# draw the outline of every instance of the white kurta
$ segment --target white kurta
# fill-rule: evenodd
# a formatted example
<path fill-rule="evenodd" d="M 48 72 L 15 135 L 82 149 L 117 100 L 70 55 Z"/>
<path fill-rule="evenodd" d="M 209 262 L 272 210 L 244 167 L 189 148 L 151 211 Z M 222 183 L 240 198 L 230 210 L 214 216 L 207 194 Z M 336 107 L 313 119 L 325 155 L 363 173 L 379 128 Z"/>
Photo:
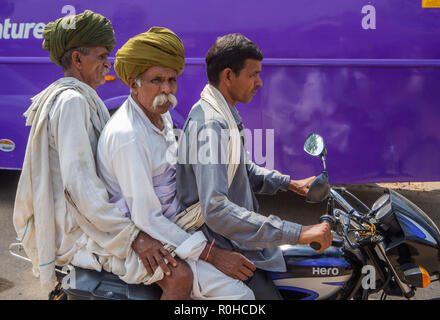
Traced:
<path fill-rule="evenodd" d="M 28 141 L 22 173 L 18 185 L 14 209 L 14 226 L 28 256 L 32 260 L 34 274 L 40 276 L 41 284 L 51 290 L 56 281 L 54 265 L 63 265 L 75 261 L 81 266 L 101 270 L 101 266 L 93 252 L 114 258 L 119 261 L 135 261 L 136 256 L 130 246 L 139 231 L 131 221 L 125 217 L 116 205 L 109 203 L 108 193 L 95 171 L 95 154 L 98 137 L 109 116 L 106 107 L 92 88 L 74 78 L 66 77 L 56 81 L 32 99 L 32 104 L 26 112 L 27 125 L 32 125 Z"/>
<path fill-rule="evenodd" d="M 194 275 L 193 298 L 206 299 L 253 299 L 254 295 L 250 289 L 240 281 L 228 277 L 211 265 L 198 259 L 206 244 L 206 240 L 201 232 L 196 232 L 192 235 L 183 230 L 170 220 L 179 212 L 178 208 L 171 206 L 175 212 L 171 212 L 163 206 L 164 201 L 170 202 L 170 196 L 175 198 L 175 166 L 177 146 L 173 130 L 172 120 L 169 113 L 162 115 L 165 127 L 162 131 L 155 127 L 137 104 L 130 96 L 107 124 L 100 137 L 97 153 L 97 168 L 99 175 L 112 196 L 122 194 L 130 213 L 131 218 L 137 227 L 156 239 L 176 247 L 175 253 L 181 258 L 187 261 L 191 267 Z M 165 179 L 174 190 L 171 195 L 168 189 L 166 197 L 160 194 L 160 189 L 168 187 L 156 181 Z M 163 215 L 166 210 L 167 216 Z"/>
<path fill-rule="evenodd" d="M 132 220 L 138 228 L 158 240 L 169 243 L 178 248 L 186 240 L 191 236 L 163 215 L 161 203 L 155 192 L 153 178 L 162 175 L 171 166 L 167 158 L 174 159 L 173 155 L 177 150 L 177 144 L 173 132 L 172 121 L 169 113 L 163 115 L 165 129 L 161 131 L 153 125 L 143 112 L 130 97 L 114 115 L 105 127 L 101 135 L 97 152 L 97 171 L 112 197 L 121 192 L 128 206 Z M 202 241 L 207 241 L 203 236 Z"/>
<path fill-rule="evenodd" d="M 69 252 L 73 252 L 72 264 L 89 269 L 102 270 L 95 254 L 109 256 L 113 255 L 123 259 L 132 253 L 131 244 L 137 234 L 136 230 L 125 217 L 118 207 L 110 203 L 103 184 L 96 173 L 95 164 L 95 158 L 98 141 L 98 136 L 95 131 L 90 120 L 90 112 L 85 97 L 73 90 L 67 90 L 60 95 L 55 105 L 49 114 L 49 164 L 53 189 L 53 196 L 56 215 L 56 236 L 57 260 L 64 262 L 61 257 L 70 256 Z M 82 213 L 94 224 L 96 229 L 114 235 L 113 243 L 108 245 L 95 236 L 95 231 L 85 233 L 73 216 L 66 202 L 64 191 L 67 190 L 78 209 Z M 131 230 L 122 241 L 118 240 L 118 233 L 129 227 Z"/>

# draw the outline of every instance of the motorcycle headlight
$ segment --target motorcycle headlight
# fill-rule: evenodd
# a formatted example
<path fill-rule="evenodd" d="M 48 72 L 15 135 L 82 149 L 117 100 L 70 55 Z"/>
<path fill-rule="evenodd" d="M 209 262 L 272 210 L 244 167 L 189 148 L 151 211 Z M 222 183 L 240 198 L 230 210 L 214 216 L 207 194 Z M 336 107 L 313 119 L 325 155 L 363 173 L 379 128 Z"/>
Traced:
<path fill-rule="evenodd" d="M 394 211 L 393 213 L 390 195 L 391 194 L 387 193 L 382 196 L 372 205 L 372 210 L 377 210 L 375 217 L 376 221 L 377 219 L 378 224 L 382 230 L 387 231 L 392 235 L 398 234 L 401 230 L 395 218 Z"/>

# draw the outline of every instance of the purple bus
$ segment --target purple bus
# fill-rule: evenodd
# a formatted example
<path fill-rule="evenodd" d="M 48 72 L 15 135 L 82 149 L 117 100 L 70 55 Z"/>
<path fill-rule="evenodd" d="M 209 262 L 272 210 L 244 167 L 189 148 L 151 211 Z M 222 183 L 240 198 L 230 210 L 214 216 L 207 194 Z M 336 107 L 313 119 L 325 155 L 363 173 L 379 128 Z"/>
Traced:
<path fill-rule="evenodd" d="M 205 54 L 218 36 L 236 32 L 244 34 L 258 45 L 264 53 L 262 79 L 264 84 L 250 104 L 237 106 L 249 133 L 247 147 L 255 163 L 301 178 L 321 172 L 321 163 L 303 153 L 303 142 L 311 132 L 318 133 L 326 139 L 328 166 L 332 184 L 413 181 L 440 181 L 440 0 L 295 0 L 274 0 L 270 1 L 238 0 L 211 1 L 201 0 L 171 0 L 164 2 L 144 0 L 118 1 L 1 0 L 0 8 L 0 169 L 21 169 L 29 131 L 22 115 L 30 104 L 30 98 L 62 75 L 62 70 L 50 61 L 48 53 L 42 49 L 42 34 L 45 24 L 63 16 L 80 13 L 88 9 L 106 16 L 114 26 L 117 42 L 111 57 L 129 38 L 154 26 L 166 26 L 181 37 L 186 51 L 186 71 L 179 77 L 178 106 L 171 112 L 177 127 L 182 126 L 191 107 L 197 100 L 207 80 L 204 64 Z M 110 110 L 117 108 L 130 92 L 110 71 L 107 83 L 98 88 L 98 93 Z"/>

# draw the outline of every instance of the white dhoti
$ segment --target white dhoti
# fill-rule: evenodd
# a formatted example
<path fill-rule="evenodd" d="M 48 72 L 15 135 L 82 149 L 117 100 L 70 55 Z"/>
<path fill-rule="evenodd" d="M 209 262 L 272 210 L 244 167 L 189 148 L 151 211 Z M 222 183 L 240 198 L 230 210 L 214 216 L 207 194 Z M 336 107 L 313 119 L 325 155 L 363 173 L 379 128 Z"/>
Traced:
<path fill-rule="evenodd" d="M 193 259 L 202 251 L 206 241 L 199 241 L 205 238 L 201 232 L 197 232 L 178 249 L 189 250 L 188 253 L 193 255 L 184 259 L 191 268 L 193 275 L 193 288 L 191 294 L 191 299 L 198 300 L 254 300 L 255 296 L 251 289 L 245 285 L 242 281 L 234 279 L 226 275 L 217 269 L 211 264 L 199 259 L 195 260 Z M 72 265 L 86 269 L 92 269 L 100 272 L 102 270 L 118 275 L 124 282 L 131 284 L 144 284 L 148 285 L 162 279 L 164 275 L 163 272 L 158 272 L 152 277 L 149 276 L 142 262 L 137 255 L 133 252 L 125 259 L 119 259 L 111 255 L 99 255 L 98 250 L 88 249 L 85 247 L 76 253 L 71 262 Z M 191 248 L 187 247 L 192 243 L 198 243 L 198 248 Z M 180 257 L 186 257 L 180 253 Z M 96 251 L 92 255 L 91 251 Z"/>

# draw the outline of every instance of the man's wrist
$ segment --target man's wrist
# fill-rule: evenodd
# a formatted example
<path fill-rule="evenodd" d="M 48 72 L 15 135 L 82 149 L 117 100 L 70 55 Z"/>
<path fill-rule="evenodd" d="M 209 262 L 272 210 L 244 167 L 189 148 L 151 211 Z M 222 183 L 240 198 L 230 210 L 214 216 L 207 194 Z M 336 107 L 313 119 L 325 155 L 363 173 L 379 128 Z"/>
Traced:
<path fill-rule="evenodd" d="M 216 253 L 218 252 L 218 248 L 214 246 L 211 247 L 211 243 L 207 243 L 199 258 L 213 265 L 214 265 L 215 261 Z"/>
<path fill-rule="evenodd" d="M 210 244 L 208 242 L 205 246 L 205 247 L 199 257 L 199 259 L 206 261 L 206 257 L 207 259 Z"/>
<path fill-rule="evenodd" d="M 291 179 L 288 186 L 288 190 L 295 192 L 298 190 L 298 186 L 296 181 L 292 180 Z"/>
<path fill-rule="evenodd" d="M 138 244 L 140 241 L 143 242 L 143 240 L 141 240 L 143 236 L 142 233 L 144 232 L 140 231 L 139 231 L 136 236 L 133 240 L 131 244 L 132 249 L 137 253 L 138 248 Z"/>
<path fill-rule="evenodd" d="M 282 175 L 280 186 L 280 189 L 284 191 L 288 190 L 289 188 L 291 179 L 289 175 Z"/>

